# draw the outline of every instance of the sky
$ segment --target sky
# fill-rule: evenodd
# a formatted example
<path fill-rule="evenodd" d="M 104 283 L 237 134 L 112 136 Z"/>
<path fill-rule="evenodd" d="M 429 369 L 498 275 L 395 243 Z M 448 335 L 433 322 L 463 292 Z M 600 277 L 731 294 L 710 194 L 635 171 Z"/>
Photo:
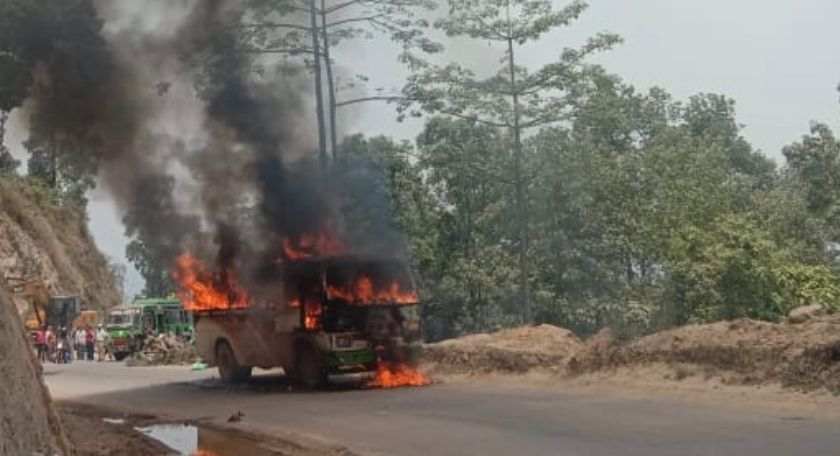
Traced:
<path fill-rule="evenodd" d="M 840 15 L 840 1 L 828 0 L 590 0 L 590 8 L 572 27 L 549 34 L 538 45 L 527 47 L 522 55 L 525 61 L 534 66 L 551 61 L 563 47 L 575 47 L 594 34 L 604 31 L 620 34 L 625 43 L 592 59 L 643 91 L 655 85 L 664 88 L 679 100 L 701 92 L 724 94 L 735 99 L 739 122 L 744 125 L 743 133 L 754 146 L 779 163 L 783 162 L 781 148 L 807 133 L 811 120 L 837 125 L 840 118 L 840 105 L 836 88 L 840 80 L 840 56 L 836 48 L 840 33 L 835 21 Z M 401 125 L 393 123 L 393 111 L 385 106 L 376 106 L 351 117 L 355 120 L 349 131 L 390 134 L 412 139 L 418 124 Z M 350 51 L 357 67 L 375 68 L 386 77 L 373 78 L 374 83 L 389 87 L 405 73 L 397 62 L 381 56 L 392 48 L 379 44 Z M 449 44 L 453 60 L 472 62 L 476 68 L 494 63 L 499 54 L 485 44 Z"/>
<path fill-rule="evenodd" d="M 624 43 L 592 60 L 642 90 L 659 85 L 679 100 L 697 93 L 721 93 L 735 99 L 739 122 L 744 125 L 743 134 L 753 145 L 778 163 L 783 163 L 781 149 L 807 133 L 811 121 L 824 122 L 835 128 L 840 127 L 840 104 L 836 88 L 840 80 L 840 55 L 835 48 L 840 36 L 836 21 L 840 14 L 840 1 L 827 0 L 590 0 L 590 8 L 572 27 L 550 33 L 537 45 L 525 47 L 521 55 L 524 62 L 534 67 L 555 60 L 562 48 L 579 46 L 589 36 L 605 30 L 623 36 Z M 405 69 L 396 61 L 396 48 L 388 42 L 374 41 L 361 46 L 337 48 L 337 62 L 342 74 L 367 73 L 371 78 L 370 87 L 396 88 L 400 86 L 406 75 Z M 339 119 L 345 133 L 383 134 L 410 140 L 419 132 L 421 121 L 396 122 L 393 107 L 385 104 L 354 105 L 352 111 L 342 112 Z M 100 190 L 91 195 L 89 226 L 99 247 L 109 257 L 124 263 L 125 240 L 119 214 L 106 193 Z M 459 61 L 480 71 L 494 65 L 500 53 L 485 43 L 447 42 L 446 59 Z M 26 136 L 24 121 L 13 114 L 5 142 L 17 156 L 23 156 L 21 144 Z M 130 270 L 127 286 L 130 295 L 140 291 L 143 283 L 136 271 Z"/>

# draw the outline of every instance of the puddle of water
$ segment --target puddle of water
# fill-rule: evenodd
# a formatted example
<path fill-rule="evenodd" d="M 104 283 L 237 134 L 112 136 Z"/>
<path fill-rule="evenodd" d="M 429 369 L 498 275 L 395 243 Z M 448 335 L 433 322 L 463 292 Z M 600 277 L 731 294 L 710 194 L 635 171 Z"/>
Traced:
<path fill-rule="evenodd" d="M 105 418 L 101 419 L 106 423 L 111 424 L 116 424 L 118 425 L 125 424 L 125 420 L 120 418 Z"/>
<path fill-rule="evenodd" d="M 198 443 L 198 427 L 189 425 L 153 425 L 148 427 L 137 428 L 138 431 L 162 443 L 173 450 L 183 455 L 192 455 L 199 450 Z"/>
<path fill-rule="evenodd" d="M 275 456 L 280 454 L 269 449 L 262 447 L 259 442 L 246 438 L 230 435 L 224 432 L 199 427 L 192 425 L 177 425 L 167 424 L 137 428 L 138 431 L 162 443 L 182 456 L 238 456 L 242 455 L 257 456 Z"/>

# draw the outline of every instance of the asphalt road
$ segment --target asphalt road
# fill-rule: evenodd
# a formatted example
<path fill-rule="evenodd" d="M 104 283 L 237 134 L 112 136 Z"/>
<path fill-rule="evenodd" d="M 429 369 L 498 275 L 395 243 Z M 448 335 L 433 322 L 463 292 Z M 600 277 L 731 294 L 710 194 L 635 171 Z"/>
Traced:
<path fill-rule="evenodd" d="M 518 387 L 489 384 L 444 384 L 421 388 L 336 391 L 310 393 L 293 391 L 276 376 L 264 375 L 247 386 L 230 389 L 213 380 L 213 371 L 192 372 L 185 368 L 129 368 L 118 364 L 77 363 L 67 366 L 45 366 L 45 377 L 54 397 L 141 413 L 161 414 L 178 419 L 204 419 L 222 422 L 237 410 L 245 414 L 241 426 L 247 429 L 281 435 L 296 435 L 344 446 L 360 454 L 424 456 L 435 455 L 620 455 L 624 456 L 691 455 L 840 455 L 840 420 L 819 416 L 788 415 L 761 408 L 705 404 L 689 404 L 671 397 L 630 398 L 615 394 L 603 395 L 572 393 L 553 388 Z"/>

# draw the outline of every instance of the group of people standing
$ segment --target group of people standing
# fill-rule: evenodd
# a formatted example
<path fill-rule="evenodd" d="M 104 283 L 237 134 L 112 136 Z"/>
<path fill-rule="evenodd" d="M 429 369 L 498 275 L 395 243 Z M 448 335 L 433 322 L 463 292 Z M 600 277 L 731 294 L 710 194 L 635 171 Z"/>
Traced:
<path fill-rule="evenodd" d="M 74 330 L 63 327 L 57 329 L 52 326 L 43 327 L 34 332 L 33 339 L 39 362 L 68 363 L 74 360 L 105 361 L 113 358 L 109 335 L 102 325 L 95 330 L 88 325 Z"/>

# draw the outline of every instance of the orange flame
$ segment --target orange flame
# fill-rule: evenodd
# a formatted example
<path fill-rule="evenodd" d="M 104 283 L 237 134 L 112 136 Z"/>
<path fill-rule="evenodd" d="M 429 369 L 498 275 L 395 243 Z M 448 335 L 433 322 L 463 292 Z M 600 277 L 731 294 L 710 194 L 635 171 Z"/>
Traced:
<path fill-rule="evenodd" d="M 239 286 L 234 270 L 220 274 L 211 272 L 197 259 L 188 253 L 184 253 L 177 258 L 175 270 L 172 274 L 180 289 L 178 295 L 184 306 L 185 310 L 196 311 L 225 310 L 247 308 L 249 304 L 249 298 L 247 292 Z"/>
<path fill-rule="evenodd" d="M 416 292 L 412 290 L 403 290 L 399 282 L 395 280 L 385 287 L 376 290 L 373 280 L 368 275 L 360 275 L 354 283 L 343 286 L 328 285 L 327 290 L 328 299 L 340 299 L 348 302 L 366 305 L 409 304 L 416 304 L 419 300 Z"/>
<path fill-rule="evenodd" d="M 283 240 L 283 251 L 286 258 L 295 261 L 317 256 L 338 255 L 346 251 L 345 245 L 328 231 L 323 231 L 317 234 L 311 234 L 307 233 L 294 238 L 287 238 Z"/>
<path fill-rule="evenodd" d="M 322 307 L 320 301 L 307 301 L 305 305 L 305 309 L 304 322 L 305 329 L 311 330 L 320 329 L 320 321 L 322 313 Z"/>
<path fill-rule="evenodd" d="M 404 386 L 425 386 L 431 384 L 431 380 L 423 374 L 405 363 L 383 362 L 379 362 L 378 364 L 376 377 L 367 385 L 371 387 L 386 388 L 392 388 Z"/>

